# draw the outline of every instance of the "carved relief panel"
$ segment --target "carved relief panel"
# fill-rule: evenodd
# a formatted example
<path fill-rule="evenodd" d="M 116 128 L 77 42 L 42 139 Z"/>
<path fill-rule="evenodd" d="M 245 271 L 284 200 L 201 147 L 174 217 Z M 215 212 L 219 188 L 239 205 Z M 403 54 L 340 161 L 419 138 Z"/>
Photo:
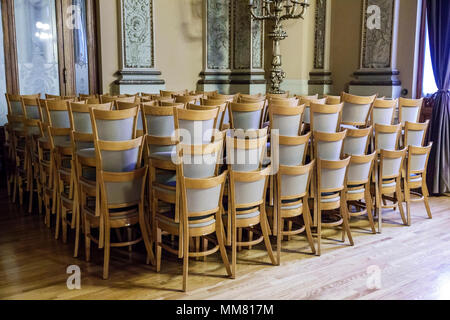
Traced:
<path fill-rule="evenodd" d="M 207 0 L 207 44 L 208 42 L 207 51 L 207 62 L 208 69 L 218 70 L 223 69 L 230 69 L 230 32 L 231 22 L 230 24 L 231 13 L 230 0 Z"/>

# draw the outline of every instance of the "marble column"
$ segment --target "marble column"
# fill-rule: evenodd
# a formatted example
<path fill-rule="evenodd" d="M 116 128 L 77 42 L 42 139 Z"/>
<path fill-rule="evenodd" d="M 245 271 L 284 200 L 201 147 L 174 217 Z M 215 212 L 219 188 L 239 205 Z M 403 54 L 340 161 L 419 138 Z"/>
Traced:
<path fill-rule="evenodd" d="M 160 78 L 161 72 L 156 69 L 155 64 L 155 57 L 154 53 L 155 43 L 153 19 L 153 0 L 119 0 L 120 36 L 121 55 L 120 66 L 120 70 L 115 74 L 120 78 L 114 82 L 114 94 L 133 94 L 138 92 L 153 93 L 157 93 L 165 88 L 165 81 Z"/>
<path fill-rule="evenodd" d="M 392 98 L 397 98 L 401 96 L 401 83 L 398 77 L 400 73 L 396 68 L 398 22 L 399 0 L 364 0 L 363 7 L 362 41 L 361 46 L 360 69 L 354 73 L 355 80 L 350 83 L 349 93 L 359 95 L 369 95 L 377 93 L 381 96 Z"/>
<path fill-rule="evenodd" d="M 233 8 L 233 59 L 232 72 L 230 78 L 230 93 L 241 93 L 256 94 L 260 93 L 265 94 L 267 89 L 267 83 L 265 79 L 264 60 L 264 23 L 260 21 L 254 21 L 251 17 L 248 5 L 249 1 L 236 0 L 232 0 Z M 255 0 L 253 4 L 257 6 L 256 12 L 262 13 L 262 0 Z"/>
<path fill-rule="evenodd" d="M 217 90 L 223 94 L 238 93 L 246 93 L 253 94 L 266 92 L 266 85 L 263 56 L 264 44 L 264 23 L 252 21 L 247 1 L 237 0 L 204 0 L 204 28 L 203 69 L 200 75 L 201 79 L 198 83 L 197 89 L 201 91 L 210 91 Z M 255 0 L 255 4 L 262 10 L 262 0 Z"/>
<path fill-rule="evenodd" d="M 332 74 L 330 70 L 330 61 L 331 29 L 331 0 L 316 0 L 315 20 L 314 51 L 314 69 L 310 72 L 309 89 L 309 95 L 318 94 L 328 94 L 332 92 Z"/>
<path fill-rule="evenodd" d="M 205 0 L 203 11 L 203 69 L 200 75 L 201 79 L 198 83 L 197 88 L 200 91 L 213 91 L 217 90 L 222 93 L 225 94 L 230 92 L 231 57 L 231 20 L 231 0 Z"/>

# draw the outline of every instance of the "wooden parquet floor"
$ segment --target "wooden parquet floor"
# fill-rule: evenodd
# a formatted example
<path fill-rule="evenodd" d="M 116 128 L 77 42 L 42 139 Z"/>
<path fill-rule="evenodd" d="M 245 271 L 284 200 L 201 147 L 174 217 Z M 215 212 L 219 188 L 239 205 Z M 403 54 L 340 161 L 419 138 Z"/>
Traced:
<path fill-rule="evenodd" d="M 413 226 L 403 227 L 398 212 L 384 211 L 385 222 L 383 234 L 371 235 L 368 231 L 368 223 L 365 218 L 351 220 L 355 246 L 351 247 L 339 241 L 341 234 L 339 230 L 329 230 L 324 233 L 327 238 L 323 242 L 323 255 L 319 257 L 310 255 L 306 240 L 301 236 L 283 244 L 282 263 L 280 267 L 271 266 L 264 248 L 259 246 L 250 251 L 245 250 L 238 254 L 237 280 L 227 279 L 219 254 L 208 257 L 207 262 L 191 260 L 190 264 L 189 285 L 190 290 L 187 294 L 181 293 L 182 262 L 171 255 L 163 255 L 162 272 L 157 275 L 151 266 L 145 265 L 145 256 L 139 248 L 130 254 L 127 249 L 112 249 L 110 280 L 101 280 L 103 257 L 103 252 L 93 247 L 91 263 L 84 262 L 84 246 L 80 251 L 80 259 L 73 258 L 73 232 L 69 238 L 69 244 L 54 240 L 54 230 L 47 229 L 37 214 L 30 215 L 7 202 L 6 195 L 2 191 L 0 198 L 0 299 L 152 299 L 221 299 L 225 300 L 294 299 L 450 299 L 450 197 L 431 198 L 431 208 L 435 219 L 429 220 L 421 203 L 413 204 L 412 214 Z M 69 265 L 78 265 L 81 270 L 81 290 L 69 290 L 65 284 L 69 276 L 65 271 Z"/>

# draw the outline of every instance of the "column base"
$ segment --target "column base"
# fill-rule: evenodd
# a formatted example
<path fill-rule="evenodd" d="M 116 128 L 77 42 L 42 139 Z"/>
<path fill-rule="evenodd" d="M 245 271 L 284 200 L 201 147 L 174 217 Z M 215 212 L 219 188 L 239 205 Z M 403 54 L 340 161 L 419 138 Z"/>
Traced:
<path fill-rule="evenodd" d="M 165 81 L 160 78 L 161 72 L 156 70 L 146 71 L 139 71 L 135 70 L 131 71 L 121 70 L 115 74 L 121 78 L 116 80 L 112 86 L 112 94 L 116 95 L 125 94 L 134 94 L 142 92 L 152 94 L 159 94 L 161 90 L 165 90 Z"/>
<path fill-rule="evenodd" d="M 351 82 L 349 88 L 349 93 L 356 95 L 365 95 L 365 96 L 377 94 L 381 97 L 383 97 L 395 99 L 400 97 L 402 89 L 401 82 L 398 78 L 399 71 L 390 69 L 382 70 L 366 70 L 362 69 L 354 73 L 354 75 L 357 79 Z"/>
<path fill-rule="evenodd" d="M 217 91 L 222 94 L 235 94 L 239 93 L 246 94 L 266 94 L 267 88 L 267 82 L 265 79 L 265 74 L 263 71 L 253 72 L 228 72 L 203 72 L 199 75 L 203 78 L 197 82 L 197 91 Z"/>
<path fill-rule="evenodd" d="M 310 72 L 310 79 L 308 82 L 308 94 L 311 95 L 319 94 L 320 95 L 324 95 L 331 94 L 333 90 L 333 83 L 331 78 L 332 74 L 331 72 L 327 71 L 312 71 L 314 72 Z"/>

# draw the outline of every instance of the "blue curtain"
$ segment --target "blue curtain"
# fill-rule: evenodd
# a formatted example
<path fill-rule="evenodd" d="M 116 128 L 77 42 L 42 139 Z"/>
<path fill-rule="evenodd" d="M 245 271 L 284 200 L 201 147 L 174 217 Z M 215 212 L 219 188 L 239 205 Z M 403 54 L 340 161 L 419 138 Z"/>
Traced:
<path fill-rule="evenodd" d="M 432 194 L 441 194 L 450 192 L 450 167 L 449 163 L 450 157 L 450 68 L 449 64 L 450 60 L 450 0 L 427 0 L 427 6 L 428 24 L 431 56 L 435 78 L 438 90 L 432 97 L 433 113 L 429 132 L 428 139 L 433 142 L 433 146 L 429 161 L 427 177 L 429 189 Z"/>

